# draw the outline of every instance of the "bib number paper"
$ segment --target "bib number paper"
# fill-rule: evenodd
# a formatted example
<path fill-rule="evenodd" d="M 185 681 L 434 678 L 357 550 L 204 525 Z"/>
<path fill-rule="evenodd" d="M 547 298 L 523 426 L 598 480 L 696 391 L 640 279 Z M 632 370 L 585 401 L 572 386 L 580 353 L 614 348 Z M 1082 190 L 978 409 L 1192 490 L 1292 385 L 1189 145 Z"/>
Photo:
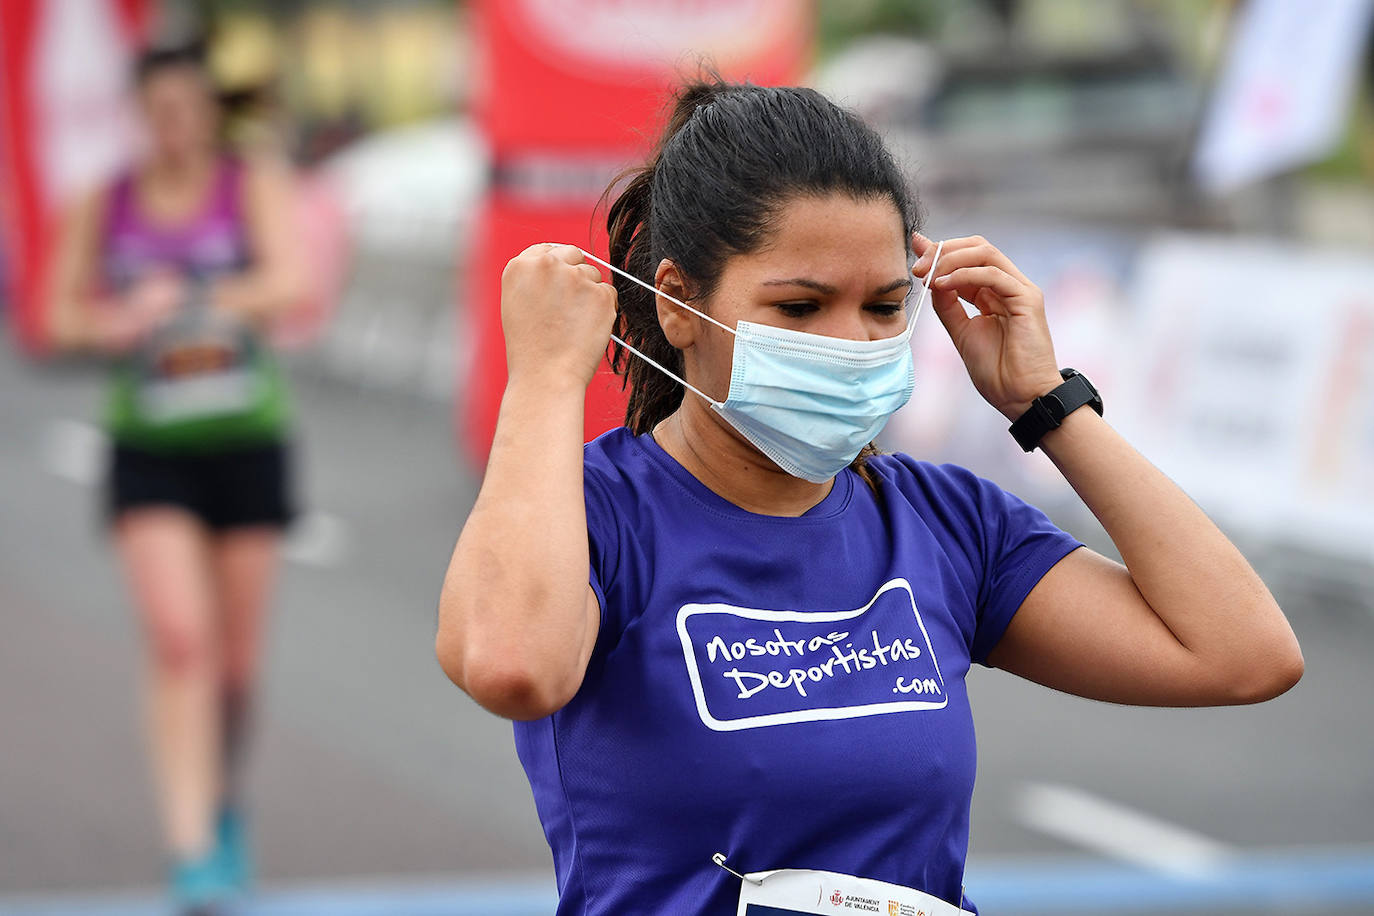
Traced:
<path fill-rule="evenodd" d="M 241 413 L 252 409 L 260 392 L 260 379 L 252 360 L 252 345 L 243 329 L 221 318 L 217 321 L 202 312 L 189 314 L 172 324 L 146 346 L 141 356 L 141 369 L 137 392 L 139 410 L 149 422 L 160 424 Z"/>
<path fill-rule="evenodd" d="M 961 916 L 965 910 L 922 891 L 875 880 L 815 870 L 784 869 L 745 875 L 742 882 L 737 916 L 797 916 L 801 914 L 828 914 L 832 916 L 855 916 L 859 914 L 877 914 L 881 916 Z"/>

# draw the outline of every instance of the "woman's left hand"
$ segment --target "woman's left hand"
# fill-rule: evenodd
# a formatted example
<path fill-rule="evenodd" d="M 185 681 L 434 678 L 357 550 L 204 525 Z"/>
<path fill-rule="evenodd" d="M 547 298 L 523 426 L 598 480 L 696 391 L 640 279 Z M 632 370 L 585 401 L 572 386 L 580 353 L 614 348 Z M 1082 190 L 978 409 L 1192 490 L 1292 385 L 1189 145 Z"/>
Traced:
<path fill-rule="evenodd" d="M 985 400 L 1011 420 L 1018 418 L 1034 399 L 1050 392 L 1062 382 L 1045 315 L 1043 295 L 999 250 L 980 236 L 945 240 L 931 285 L 932 305 L 965 364 L 973 384 Z M 914 252 L 918 255 L 912 274 L 924 279 L 937 243 L 918 234 L 913 235 Z M 968 317 L 960 298 L 976 307 L 981 314 Z"/>

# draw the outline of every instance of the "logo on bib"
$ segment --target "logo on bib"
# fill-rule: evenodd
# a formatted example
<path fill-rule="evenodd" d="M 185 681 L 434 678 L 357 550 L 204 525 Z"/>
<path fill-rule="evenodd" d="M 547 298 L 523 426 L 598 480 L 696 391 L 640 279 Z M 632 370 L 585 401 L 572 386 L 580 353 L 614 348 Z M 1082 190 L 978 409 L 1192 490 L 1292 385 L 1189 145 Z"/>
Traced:
<path fill-rule="evenodd" d="M 724 604 L 688 604 L 678 611 L 677 626 L 699 715 L 707 727 L 722 732 L 790 723 L 849 718 L 943 707 L 948 703 L 938 662 L 907 579 L 897 578 L 885 583 L 866 606 L 855 610 L 831 612 L 757 610 Z"/>

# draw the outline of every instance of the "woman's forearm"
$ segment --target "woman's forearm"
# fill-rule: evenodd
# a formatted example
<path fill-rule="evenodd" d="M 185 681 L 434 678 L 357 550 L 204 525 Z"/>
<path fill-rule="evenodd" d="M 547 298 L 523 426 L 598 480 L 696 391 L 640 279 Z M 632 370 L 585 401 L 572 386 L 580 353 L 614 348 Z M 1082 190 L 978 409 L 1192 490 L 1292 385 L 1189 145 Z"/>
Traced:
<path fill-rule="evenodd" d="M 574 381 L 545 377 L 512 380 L 505 392 L 485 478 L 453 554 L 442 589 L 436 650 L 447 675 L 490 711 L 516 719 L 543 716 L 566 703 L 581 683 L 584 647 L 589 643 L 587 604 L 589 558 L 583 489 L 583 388 Z"/>
<path fill-rule="evenodd" d="M 211 295 L 213 306 L 230 312 L 251 323 L 265 323 L 294 307 L 300 299 L 300 291 L 294 278 L 284 275 L 279 276 L 265 271 L 251 271 L 246 273 L 222 278 L 215 283 Z"/>
<path fill-rule="evenodd" d="M 1258 665 L 1301 673 L 1302 656 L 1290 626 L 1263 582 L 1237 549 L 1190 498 L 1091 410 L 1081 409 L 1068 416 L 1060 428 L 1044 436 L 1041 446 L 1103 526 L 1120 553 L 1137 590 L 1182 646 L 1209 665 L 1219 679 L 1248 676 Z"/>
<path fill-rule="evenodd" d="M 104 356 L 117 355 L 127 350 L 133 338 L 131 318 L 121 312 L 116 302 L 88 297 L 70 297 L 54 305 L 52 318 L 48 325 L 50 346 L 57 352 L 91 353 Z"/>
<path fill-rule="evenodd" d="M 91 306 L 70 297 L 64 297 L 50 306 L 50 315 L 47 327 L 49 342 L 53 350 L 62 352 L 98 350 L 96 343 L 95 314 Z"/>

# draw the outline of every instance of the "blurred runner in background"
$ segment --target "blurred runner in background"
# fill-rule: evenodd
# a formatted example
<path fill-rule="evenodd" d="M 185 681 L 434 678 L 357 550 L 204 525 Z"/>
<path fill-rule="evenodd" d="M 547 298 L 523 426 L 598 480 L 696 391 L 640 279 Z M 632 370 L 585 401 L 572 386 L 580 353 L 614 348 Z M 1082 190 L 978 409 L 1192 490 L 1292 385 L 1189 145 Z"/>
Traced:
<path fill-rule="evenodd" d="M 288 405 L 283 379 L 265 344 L 265 325 L 299 298 L 301 281 L 290 237 L 290 181 L 285 166 L 258 156 L 238 158 L 222 148 L 220 106 L 199 46 L 148 51 L 137 62 L 135 85 L 146 128 L 145 155 L 136 167 L 79 203 L 66 220 L 49 289 L 52 339 L 58 347 L 117 357 L 105 417 L 112 444 L 107 496 L 109 522 L 148 643 L 147 716 L 153 766 L 171 863 L 170 890 L 185 912 L 204 913 L 252 880 L 239 778 L 260 651 L 259 642 L 283 529 L 293 514 L 288 479 Z"/>

